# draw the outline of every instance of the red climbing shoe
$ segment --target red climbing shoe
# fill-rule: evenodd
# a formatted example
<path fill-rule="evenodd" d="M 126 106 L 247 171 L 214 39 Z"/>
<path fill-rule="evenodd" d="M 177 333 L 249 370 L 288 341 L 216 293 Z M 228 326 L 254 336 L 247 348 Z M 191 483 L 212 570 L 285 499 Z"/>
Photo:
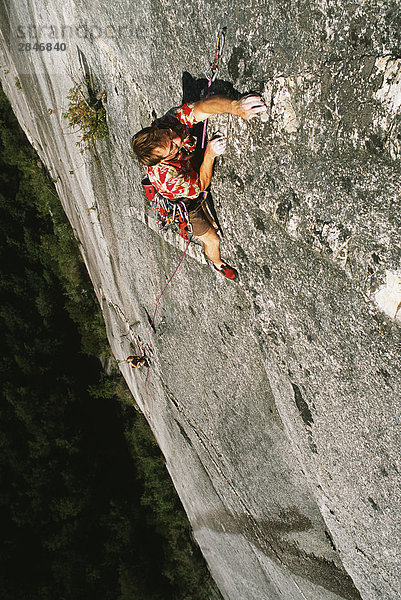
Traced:
<path fill-rule="evenodd" d="M 227 278 L 233 280 L 238 276 L 238 272 L 236 270 L 225 263 L 223 263 L 220 268 L 215 265 L 213 265 L 216 270 Z"/>

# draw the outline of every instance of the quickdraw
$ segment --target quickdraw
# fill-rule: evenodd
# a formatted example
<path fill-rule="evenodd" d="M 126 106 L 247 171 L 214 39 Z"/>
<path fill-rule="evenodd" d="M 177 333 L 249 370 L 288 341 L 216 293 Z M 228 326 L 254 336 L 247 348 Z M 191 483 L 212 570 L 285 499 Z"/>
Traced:
<path fill-rule="evenodd" d="M 208 80 L 207 87 L 205 91 L 205 97 L 207 98 L 210 94 L 210 89 L 212 84 L 216 79 L 218 70 L 220 57 L 221 57 L 225 42 L 225 38 L 227 30 L 227 27 L 223 27 L 221 31 L 219 26 L 216 43 L 216 47 L 214 59 L 210 66 L 210 72 L 206 71 L 205 75 Z M 207 118 L 204 122 L 202 136 L 202 148 L 206 147 L 205 146 L 205 139 L 208 121 Z"/>
<path fill-rule="evenodd" d="M 227 31 L 227 27 L 223 27 L 221 31 L 219 26 L 216 43 L 216 47 L 214 59 L 210 66 L 210 74 L 206 70 L 205 75 L 208 80 L 208 87 L 210 87 L 212 83 L 216 79 L 217 75 L 219 59 L 221 57 L 225 42 L 225 36 Z"/>

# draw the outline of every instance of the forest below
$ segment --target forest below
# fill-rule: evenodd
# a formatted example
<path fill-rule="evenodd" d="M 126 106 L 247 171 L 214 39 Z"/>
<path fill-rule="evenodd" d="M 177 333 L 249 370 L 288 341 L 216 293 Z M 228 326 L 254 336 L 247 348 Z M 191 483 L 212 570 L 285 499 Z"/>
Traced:
<path fill-rule="evenodd" d="M 0 247 L 1 251 L 0 314 L 2 399 L 0 409 L 0 519 L 2 535 L 0 550 L 0 584 L 3 600 L 203 600 L 220 597 L 191 533 L 190 526 L 165 467 L 164 460 L 143 416 L 138 409 L 115 363 L 109 374 L 104 373 L 101 362 L 110 362 L 110 354 L 101 313 L 75 239 L 49 176 L 18 125 L 6 97 L 0 87 Z"/>

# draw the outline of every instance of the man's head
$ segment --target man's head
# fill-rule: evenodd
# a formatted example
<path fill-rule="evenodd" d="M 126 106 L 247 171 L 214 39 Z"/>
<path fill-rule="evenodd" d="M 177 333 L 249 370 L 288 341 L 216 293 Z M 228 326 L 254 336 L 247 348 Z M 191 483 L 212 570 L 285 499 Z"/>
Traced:
<path fill-rule="evenodd" d="M 170 128 L 146 127 L 133 136 L 131 142 L 131 149 L 141 163 L 147 166 L 153 166 L 164 160 L 173 160 L 180 150 L 182 145 L 182 138 L 174 131 Z"/>

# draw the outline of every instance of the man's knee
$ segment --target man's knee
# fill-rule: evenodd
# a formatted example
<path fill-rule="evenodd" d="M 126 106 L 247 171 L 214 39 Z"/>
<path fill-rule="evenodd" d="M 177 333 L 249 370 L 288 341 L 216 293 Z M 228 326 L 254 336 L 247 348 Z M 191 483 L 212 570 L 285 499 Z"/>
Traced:
<path fill-rule="evenodd" d="M 218 247 L 220 244 L 220 238 L 213 227 L 211 227 L 206 233 L 201 236 L 199 236 L 199 239 L 205 244 L 209 246 L 213 246 Z"/>

